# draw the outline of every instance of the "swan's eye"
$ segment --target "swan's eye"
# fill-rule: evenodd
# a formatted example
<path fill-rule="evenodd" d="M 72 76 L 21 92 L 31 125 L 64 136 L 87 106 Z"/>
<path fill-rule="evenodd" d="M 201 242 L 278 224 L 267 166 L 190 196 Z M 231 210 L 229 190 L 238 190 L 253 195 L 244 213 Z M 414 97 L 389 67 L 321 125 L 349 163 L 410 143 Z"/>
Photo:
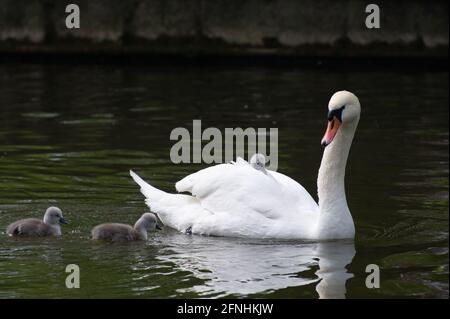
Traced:
<path fill-rule="evenodd" d="M 342 111 L 345 109 L 345 105 L 341 107 L 340 108 L 329 111 L 328 116 L 328 121 L 331 121 L 335 116 L 342 124 Z"/>

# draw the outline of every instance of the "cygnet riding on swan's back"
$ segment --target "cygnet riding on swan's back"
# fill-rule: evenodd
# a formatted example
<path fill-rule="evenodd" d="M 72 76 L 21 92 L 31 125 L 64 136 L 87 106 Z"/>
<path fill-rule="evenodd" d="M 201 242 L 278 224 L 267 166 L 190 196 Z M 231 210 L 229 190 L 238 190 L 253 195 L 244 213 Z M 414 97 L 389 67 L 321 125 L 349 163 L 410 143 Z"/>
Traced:
<path fill-rule="evenodd" d="M 266 173 L 265 164 L 266 162 L 265 157 L 263 154 L 257 153 L 252 156 L 249 162 L 252 167 L 265 173 Z"/>
<path fill-rule="evenodd" d="M 203 169 L 184 178 L 175 184 L 178 192 L 190 192 L 192 195 L 166 193 L 148 184 L 132 171 L 130 173 L 135 182 L 139 185 L 149 207 L 156 212 L 165 225 L 183 232 L 188 228 L 194 234 L 262 238 L 336 239 L 354 238 L 355 232 L 354 223 L 347 204 L 345 192 L 345 172 L 348 155 L 360 116 L 360 103 L 355 95 L 346 91 L 338 91 L 331 97 L 328 107 L 328 126 L 321 143 L 325 148 L 318 176 L 318 190 L 319 204 L 315 202 L 309 193 L 298 183 L 287 176 L 277 172 L 268 170 L 263 174 L 252 165 L 239 158 L 235 163 L 217 165 Z"/>

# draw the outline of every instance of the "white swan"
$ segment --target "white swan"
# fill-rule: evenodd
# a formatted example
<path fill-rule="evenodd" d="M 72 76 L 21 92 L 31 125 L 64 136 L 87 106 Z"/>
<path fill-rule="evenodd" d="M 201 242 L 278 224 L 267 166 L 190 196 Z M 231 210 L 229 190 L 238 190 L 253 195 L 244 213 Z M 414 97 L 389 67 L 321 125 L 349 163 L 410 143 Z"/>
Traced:
<path fill-rule="evenodd" d="M 355 228 L 346 200 L 344 183 L 346 163 L 353 138 L 360 116 L 360 103 L 355 95 L 346 91 L 338 91 L 331 97 L 328 107 L 328 126 L 322 141 L 325 148 L 318 176 L 318 189 L 319 205 L 315 202 L 311 196 L 299 183 L 280 173 L 268 170 L 264 172 L 257 170 L 244 160 L 238 158 L 235 163 L 222 164 L 203 169 L 184 178 L 175 184 L 178 192 L 188 192 L 192 195 L 166 193 L 148 184 L 132 171 L 130 173 L 135 182 L 140 185 L 142 194 L 146 197 L 146 203 L 158 216 L 164 224 L 183 232 L 187 230 L 195 234 L 261 238 L 337 239 L 346 238 L 354 238 Z"/>

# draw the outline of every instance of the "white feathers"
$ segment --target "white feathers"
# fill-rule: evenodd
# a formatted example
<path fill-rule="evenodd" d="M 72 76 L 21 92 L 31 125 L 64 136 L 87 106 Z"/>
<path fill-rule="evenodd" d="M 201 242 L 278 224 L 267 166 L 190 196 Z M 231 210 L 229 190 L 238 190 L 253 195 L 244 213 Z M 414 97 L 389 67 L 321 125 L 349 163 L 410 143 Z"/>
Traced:
<path fill-rule="evenodd" d="M 283 238 L 320 239 L 353 238 L 355 233 L 353 221 L 346 200 L 344 182 L 346 162 L 354 134 L 359 120 L 360 106 L 356 96 L 346 91 L 341 91 L 334 94 L 330 102 L 329 109 L 342 108 L 342 122 L 334 140 L 326 147 L 319 172 L 318 185 L 320 208 L 307 191 L 297 182 L 285 175 L 265 169 L 265 156 L 256 153 L 249 163 L 240 158 L 228 164 L 221 164 L 206 168 L 185 177 L 175 184 L 177 192 L 186 192 L 192 195 L 170 194 L 157 189 L 143 181 L 138 175 L 130 171 L 131 177 L 139 184 L 149 206 L 166 225 L 183 232 L 187 230 L 193 233 L 209 235 L 263 238 Z"/>
<path fill-rule="evenodd" d="M 270 171 L 267 175 L 255 169 L 245 161 L 238 159 L 235 164 L 221 164 L 201 170 L 184 178 L 175 185 L 178 192 L 189 192 L 193 195 L 171 194 L 161 192 L 145 182 L 134 173 L 130 172 L 133 178 L 141 187 L 141 191 L 147 198 L 146 202 L 152 210 L 156 212 L 165 225 L 183 231 L 192 226 L 193 233 L 210 235 L 248 237 L 276 237 L 280 238 L 309 237 L 308 230 L 313 227 L 314 218 L 318 213 L 318 206 L 301 185 L 284 175 Z"/>

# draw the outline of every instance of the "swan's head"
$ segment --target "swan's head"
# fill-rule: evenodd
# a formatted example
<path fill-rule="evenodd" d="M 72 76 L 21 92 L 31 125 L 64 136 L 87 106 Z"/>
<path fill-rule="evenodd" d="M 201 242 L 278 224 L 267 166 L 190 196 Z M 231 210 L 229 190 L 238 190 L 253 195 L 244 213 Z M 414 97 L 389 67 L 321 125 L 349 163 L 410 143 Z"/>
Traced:
<path fill-rule="evenodd" d="M 329 102 L 328 109 L 328 122 L 327 129 L 321 141 L 321 145 L 325 146 L 329 145 L 333 140 L 341 126 L 344 127 L 349 125 L 359 120 L 360 112 L 360 104 L 358 99 L 353 93 L 346 91 L 339 91 L 334 93 Z"/>
<path fill-rule="evenodd" d="M 62 214 L 62 210 L 57 207 L 49 207 L 46 211 L 44 217 L 44 223 L 51 225 L 66 224 L 68 223 L 64 218 Z"/>

